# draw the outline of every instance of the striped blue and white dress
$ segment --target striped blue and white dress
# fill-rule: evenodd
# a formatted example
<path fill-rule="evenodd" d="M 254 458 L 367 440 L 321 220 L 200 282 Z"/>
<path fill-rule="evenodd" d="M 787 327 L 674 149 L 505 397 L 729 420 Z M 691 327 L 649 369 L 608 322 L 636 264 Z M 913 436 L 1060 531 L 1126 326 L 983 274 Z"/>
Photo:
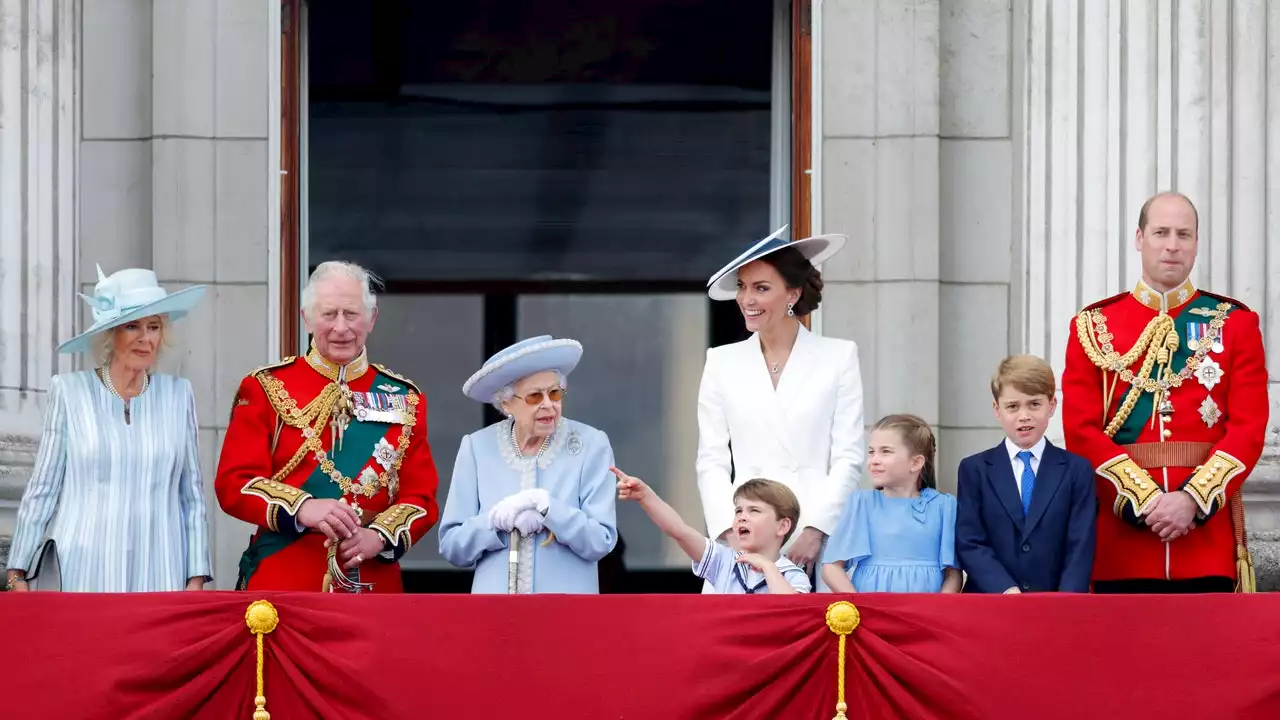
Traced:
<path fill-rule="evenodd" d="M 190 577 L 212 579 L 205 497 L 199 459 L 194 395 L 189 380 L 162 374 L 152 374 L 147 390 L 131 401 L 131 423 L 125 423 L 123 404 L 91 370 L 53 376 L 40 449 L 18 513 L 9 564 L 10 569 L 30 570 L 47 534 L 57 545 L 63 591 L 134 592 L 182 590 Z"/>

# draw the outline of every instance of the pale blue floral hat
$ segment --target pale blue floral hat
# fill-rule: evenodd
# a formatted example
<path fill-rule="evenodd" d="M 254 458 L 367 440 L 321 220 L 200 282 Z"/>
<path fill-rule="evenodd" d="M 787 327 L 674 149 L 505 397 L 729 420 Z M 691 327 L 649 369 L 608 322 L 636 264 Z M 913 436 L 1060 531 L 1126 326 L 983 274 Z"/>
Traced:
<path fill-rule="evenodd" d="M 567 377 L 578 364 L 583 351 L 582 346 L 578 341 L 570 339 L 554 339 L 550 334 L 527 339 L 512 345 L 490 357 L 463 385 L 463 393 L 471 399 L 486 403 L 492 401 L 494 393 L 506 386 L 535 373 L 550 370 L 558 371 Z"/>
<path fill-rule="evenodd" d="M 847 236 L 839 234 L 826 234 L 793 241 L 784 240 L 781 236 L 789 226 L 785 225 L 772 234 L 756 243 L 713 275 L 707 283 L 709 297 L 714 300 L 734 300 L 737 292 L 737 270 L 747 264 L 779 250 L 789 247 L 796 249 L 815 266 L 820 264 L 841 250 L 847 241 Z"/>
<path fill-rule="evenodd" d="M 78 353 L 93 349 L 93 337 L 104 331 L 144 318 L 156 315 L 166 315 L 171 322 L 187 314 L 202 298 L 206 289 L 204 285 L 195 286 L 170 294 L 161 287 L 154 272 L 146 269 L 124 269 L 105 277 L 100 266 L 97 269 L 98 281 L 91 296 L 78 294 L 90 306 L 94 320 L 93 326 L 57 347 L 59 353 Z"/>

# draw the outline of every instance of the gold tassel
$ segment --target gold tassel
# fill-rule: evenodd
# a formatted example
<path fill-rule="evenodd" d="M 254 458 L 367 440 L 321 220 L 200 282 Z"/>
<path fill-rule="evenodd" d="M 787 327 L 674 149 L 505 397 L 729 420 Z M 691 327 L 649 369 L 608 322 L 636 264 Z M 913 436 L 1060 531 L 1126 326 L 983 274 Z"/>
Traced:
<path fill-rule="evenodd" d="M 265 600 L 257 600 L 249 605 L 245 617 L 246 624 L 256 639 L 256 694 L 254 699 L 255 709 L 252 716 L 252 720 L 270 720 L 270 715 L 266 708 L 266 699 L 264 693 L 264 635 L 271 632 L 278 626 L 278 613 L 272 604 Z"/>
<path fill-rule="evenodd" d="M 838 635 L 838 674 L 836 715 L 832 720 L 846 720 L 847 705 L 845 701 L 846 661 L 846 643 L 847 637 L 860 623 L 860 613 L 852 603 L 845 601 L 838 601 L 828 606 L 825 617 L 827 625 L 832 632 Z"/>
<path fill-rule="evenodd" d="M 1241 493 L 1238 489 L 1230 501 L 1230 512 L 1236 544 L 1236 559 L 1237 582 L 1235 590 L 1238 593 L 1256 593 L 1256 579 L 1251 554 L 1247 547 L 1247 532 L 1245 524 L 1245 512 Z"/>
<path fill-rule="evenodd" d="M 1238 580 L 1236 588 L 1236 592 L 1241 593 L 1256 593 L 1256 580 L 1251 555 L 1247 548 L 1242 545 L 1237 545 L 1237 561 L 1236 565 Z"/>

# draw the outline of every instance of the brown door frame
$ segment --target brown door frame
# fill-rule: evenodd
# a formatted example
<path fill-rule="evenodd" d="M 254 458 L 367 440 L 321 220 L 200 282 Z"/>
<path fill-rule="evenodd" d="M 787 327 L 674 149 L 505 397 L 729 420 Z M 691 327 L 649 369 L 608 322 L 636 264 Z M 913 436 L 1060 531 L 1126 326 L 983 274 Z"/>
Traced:
<path fill-rule="evenodd" d="M 282 358 L 298 354 L 300 295 L 299 283 L 301 198 L 300 193 L 300 111 L 300 70 L 301 0 L 281 0 L 281 63 L 280 190 L 280 352 Z"/>
<path fill-rule="evenodd" d="M 301 65 L 300 48 L 302 0 L 279 0 L 281 4 L 281 72 L 280 164 L 281 172 L 280 219 L 280 353 L 284 358 L 297 354 L 300 316 L 301 201 L 300 192 Z M 791 89 L 791 238 L 796 239 L 809 237 L 811 229 L 811 218 L 812 86 L 812 0 L 792 0 Z"/>
<path fill-rule="evenodd" d="M 792 120 L 791 137 L 791 236 L 793 240 L 811 236 L 812 189 L 811 185 L 812 131 L 812 0 L 792 0 L 791 87 Z M 801 319 L 804 326 L 811 329 L 811 316 L 807 315 Z"/>
<path fill-rule="evenodd" d="M 796 239 L 809 237 L 811 233 L 811 175 L 810 171 L 812 146 L 812 26 L 811 19 L 812 0 L 793 0 L 792 4 L 791 89 L 792 119 L 791 140 L 791 238 Z"/>

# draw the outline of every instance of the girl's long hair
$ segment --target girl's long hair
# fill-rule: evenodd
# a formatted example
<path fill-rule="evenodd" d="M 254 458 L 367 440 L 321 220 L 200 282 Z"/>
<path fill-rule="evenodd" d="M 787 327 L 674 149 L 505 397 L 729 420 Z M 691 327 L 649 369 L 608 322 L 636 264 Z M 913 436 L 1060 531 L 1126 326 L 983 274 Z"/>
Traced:
<path fill-rule="evenodd" d="M 880 419 L 872 429 L 879 430 L 893 429 L 898 432 L 909 452 L 913 455 L 923 455 L 924 464 L 917 483 L 917 490 L 937 488 L 935 463 L 936 457 L 936 439 L 929 425 L 920 417 L 910 414 L 893 414 Z"/>

